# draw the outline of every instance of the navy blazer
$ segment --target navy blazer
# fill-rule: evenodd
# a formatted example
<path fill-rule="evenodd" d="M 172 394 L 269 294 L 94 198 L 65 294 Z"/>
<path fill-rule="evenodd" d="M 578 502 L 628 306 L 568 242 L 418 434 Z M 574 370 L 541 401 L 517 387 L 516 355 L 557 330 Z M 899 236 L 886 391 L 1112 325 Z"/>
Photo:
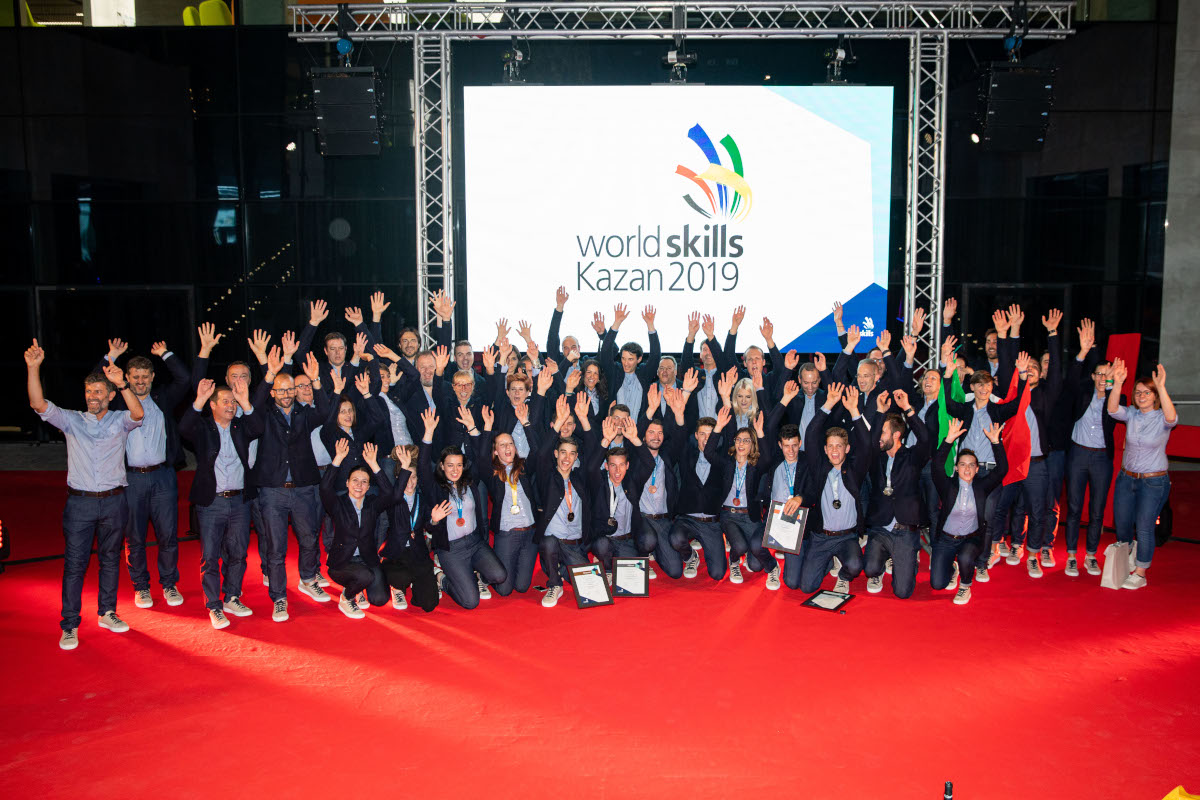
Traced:
<path fill-rule="evenodd" d="M 722 467 L 717 461 L 716 453 L 722 439 L 721 435 L 714 431 L 708 436 L 703 453 L 705 458 L 711 465 L 708 479 L 702 483 L 696 470 L 701 451 L 692 436 L 679 463 L 680 493 L 676 512 L 681 515 L 690 514 L 701 514 L 715 516 L 719 513 L 724 495 L 719 494 L 724 479 Z"/>
<path fill-rule="evenodd" d="M 290 424 L 268 393 L 270 386 L 263 381 L 256 389 L 253 401 L 255 412 L 242 420 L 251 438 L 260 438 L 256 462 L 252 472 L 255 485 L 261 488 L 282 488 L 290 471 L 291 481 L 296 487 L 315 486 L 321 481 L 312 447 L 311 434 L 315 428 L 324 424 L 336 426 L 336 405 L 332 405 L 325 392 L 314 392 L 315 407 L 293 403 Z"/>
<path fill-rule="evenodd" d="M 492 461 L 492 456 L 494 441 L 499 432 L 494 431 L 481 430 L 478 436 L 469 437 L 471 446 L 475 448 L 474 453 L 474 463 L 479 465 L 481 480 L 491 501 L 491 512 L 489 518 L 490 530 L 497 532 L 501 530 L 502 511 L 506 504 L 505 496 L 507 481 L 496 476 Z M 535 455 L 540 445 L 540 434 L 537 427 L 531 424 L 526 430 L 530 446 L 530 455 L 524 460 L 522 469 L 518 482 L 526 497 L 533 506 L 530 510 L 532 516 L 536 521 L 537 513 L 537 497 L 533 472 L 535 464 Z"/>
<path fill-rule="evenodd" d="M 680 484 L 678 476 L 678 466 L 689 437 L 686 431 L 677 425 L 673 411 L 662 419 L 664 430 L 664 440 L 658 454 L 663 466 L 663 485 L 655 487 L 661 492 L 665 492 L 667 513 L 674 517 L 680 493 Z M 639 425 L 643 446 L 635 448 L 636 454 L 630 468 L 634 481 L 644 490 L 654 471 L 655 457 L 645 443 L 645 426 Z"/>
<path fill-rule="evenodd" d="M 402 468 L 394 479 L 400 498 L 395 505 L 388 508 L 386 513 L 389 523 L 386 539 L 379 549 L 379 558 L 383 560 L 397 560 L 432 570 L 432 562 L 424 534 L 430 523 L 430 514 L 427 502 L 421 495 L 419 487 L 415 495 L 417 510 L 415 525 L 404 494 L 411 472 Z"/>
<path fill-rule="evenodd" d="M 617 527 L 609 524 L 611 499 L 610 490 L 611 483 L 605 466 L 608 452 L 602 447 L 595 447 L 584 466 L 585 476 L 590 483 L 590 504 L 592 516 L 591 525 L 594 537 L 615 535 Z M 631 523 L 630 534 L 636 539 L 642 533 L 643 523 L 639 506 L 643 485 L 637 481 L 633 475 L 632 465 L 638 449 L 626 442 L 627 461 L 630 465 L 620 486 L 620 491 L 627 499 L 631 506 Z"/>
<path fill-rule="evenodd" d="M 829 414 L 823 407 L 817 409 L 805 434 L 806 448 L 804 452 L 806 459 L 806 488 L 802 494 L 805 505 L 810 507 L 810 527 L 817 529 L 824 527 L 821 506 L 821 496 L 830 473 L 834 468 L 824 451 L 824 427 Z M 861 494 L 861 484 L 869 464 L 869 457 L 855 455 L 864 453 L 870 446 L 870 439 L 864 415 L 851 425 L 850 437 L 851 451 L 842 465 L 842 484 L 858 504 Z M 859 519 L 860 526 L 864 520 Z"/>
<path fill-rule="evenodd" d="M 1094 384 L 1090 376 L 1100 361 L 1098 351 L 1093 347 L 1082 363 L 1072 358 L 1069 368 L 1070 372 L 1065 386 L 1067 395 L 1063 404 L 1069 407 L 1069 422 L 1067 434 L 1070 440 L 1075 425 L 1083 416 L 1095 395 Z M 1114 457 L 1114 433 L 1117 421 L 1106 412 L 1107 403 L 1111 388 L 1105 390 L 1101 414 L 1105 446 L 1110 462 Z"/>
<path fill-rule="evenodd" d="M 943 533 L 947 519 L 953 509 L 959 493 L 959 481 L 957 476 L 946 476 L 944 465 L 949 456 L 952 443 L 943 442 L 936 453 L 931 476 L 941 501 L 938 530 L 939 536 L 948 535 Z M 976 477 L 972 482 L 971 486 L 974 493 L 978 527 L 972 536 L 981 536 L 986 529 L 985 510 L 987 499 L 991 492 L 999 487 L 1008 470 L 1008 463 L 1002 440 L 992 448 L 996 458 L 996 466 L 984 477 Z"/>
<path fill-rule="evenodd" d="M 431 444 L 422 440 L 419 446 L 420 450 L 417 463 L 418 477 L 423 503 L 428 503 L 430 507 L 450 500 L 450 490 L 437 481 L 434 474 L 434 456 Z M 488 534 L 487 509 L 486 497 L 477 481 L 471 481 L 469 488 L 474 500 L 476 516 L 474 532 L 486 543 Z M 457 519 L 454 513 L 439 522 L 429 524 L 428 531 L 432 535 L 434 548 L 440 550 L 448 550 L 450 543 L 447 527 L 450 519 Z M 464 455 L 464 470 L 471 470 L 471 455 Z"/>
<path fill-rule="evenodd" d="M 215 462 L 220 450 L 220 436 L 216 423 L 211 416 L 203 416 L 189 405 L 180 422 L 179 429 L 182 436 L 192 443 L 198 461 L 189 496 L 190 501 L 197 506 L 210 506 L 216 497 Z M 243 496 L 246 500 L 253 499 L 255 494 L 250 476 L 249 457 L 249 442 L 255 438 L 248 431 L 248 423 L 256 414 L 235 418 L 230 422 L 230 434 L 244 471 Z"/>
<path fill-rule="evenodd" d="M 345 566 L 354 556 L 356 549 L 365 566 L 378 566 L 379 558 L 375 538 L 375 533 L 379 516 L 389 508 L 403 501 L 403 493 L 407 483 L 407 472 L 402 473 L 402 479 L 393 484 L 383 470 L 373 471 L 371 478 L 378 486 L 380 493 L 364 495 L 360 519 L 348 494 L 339 494 L 341 470 L 331 468 L 326 471 L 321 481 L 320 494 L 323 505 L 334 526 L 333 542 L 327 554 L 327 565 L 331 570 Z"/>
<path fill-rule="evenodd" d="M 929 460 L 932 440 L 928 426 L 918 418 L 915 412 L 905 418 L 910 431 L 915 434 L 917 442 L 907 447 L 903 443 L 907 438 L 907 431 L 901 439 L 901 447 L 894 457 L 891 474 L 892 496 L 885 495 L 882 490 L 888 484 L 886 472 L 887 457 L 875 441 L 870 442 L 867 453 L 873 488 L 866 516 L 866 526 L 871 527 L 886 527 L 893 519 L 902 524 L 916 527 L 922 524 L 921 505 L 923 494 L 920 484 L 921 470 Z M 871 422 L 872 431 L 880 436 L 885 417 L 876 411 Z"/>
<path fill-rule="evenodd" d="M 564 482 L 556 466 L 555 449 L 558 437 L 550 434 L 538 448 L 535 460 L 535 475 L 537 490 L 542 504 L 536 519 L 536 540 L 544 537 L 547 526 L 557 512 L 565 497 Z M 586 478 L 582 474 L 582 469 L 573 469 L 569 477 L 572 489 L 575 512 L 582 525 L 582 542 L 585 547 L 590 545 L 592 538 L 589 495 Z"/>

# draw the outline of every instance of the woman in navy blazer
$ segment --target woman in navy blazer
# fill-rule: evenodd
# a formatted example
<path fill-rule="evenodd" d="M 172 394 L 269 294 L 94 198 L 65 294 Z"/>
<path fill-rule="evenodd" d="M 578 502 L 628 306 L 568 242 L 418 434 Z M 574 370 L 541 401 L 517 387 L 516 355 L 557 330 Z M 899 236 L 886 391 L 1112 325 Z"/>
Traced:
<path fill-rule="evenodd" d="M 451 511 L 450 503 L 446 503 L 430 508 L 418 490 L 418 479 L 413 462 L 419 457 L 419 448 L 414 445 L 400 445 L 392 450 L 392 459 L 396 466 L 393 479 L 398 489 L 404 487 L 402 493 L 403 501 L 389 508 L 387 514 L 389 523 L 384 540 L 379 549 L 381 566 L 392 592 L 393 607 L 401 611 L 409 606 L 404 593 L 411 586 L 411 603 L 426 612 L 432 612 L 440 600 L 434 566 L 426 541 L 425 532 L 430 525 L 445 518 Z"/>
<path fill-rule="evenodd" d="M 379 515 L 402 500 L 407 481 L 394 485 L 377 463 L 377 447 L 371 443 L 364 443 L 361 454 L 367 467 L 359 466 L 351 470 L 345 481 L 347 495 L 338 495 L 337 477 L 342 463 L 350 453 L 350 441 L 344 437 L 336 441 L 331 468 L 325 472 L 320 487 L 322 502 L 334 525 L 333 543 L 327 557 L 330 578 L 344 587 L 337 606 L 349 618 L 360 619 L 365 615 L 354 600 L 364 590 L 371 605 L 382 606 L 390 599 L 387 584 L 376 550 L 375 531 Z M 377 496 L 367 496 L 373 479 L 381 490 Z"/>

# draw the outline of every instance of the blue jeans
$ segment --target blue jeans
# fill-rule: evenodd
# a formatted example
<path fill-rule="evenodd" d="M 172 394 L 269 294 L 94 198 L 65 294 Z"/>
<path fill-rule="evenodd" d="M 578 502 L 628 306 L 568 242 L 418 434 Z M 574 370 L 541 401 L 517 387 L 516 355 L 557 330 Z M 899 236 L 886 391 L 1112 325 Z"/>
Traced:
<path fill-rule="evenodd" d="M 1102 530 L 1108 492 L 1112 481 L 1112 462 L 1104 449 L 1095 449 L 1073 446 L 1069 456 L 1067 485 L 1068 499 L 1068 514 L 1066 524 L 1066 548 L 1069 553 L 1075 553 L 1077 549 L 1085 491 L 1089 494 L 1088 512 L 1089 516 L 1085 545 L 1087 554 L 1095 555 L 1098 549 Z"/>
<path fill-rule="evenodd" d="M 206 606 L 210 610 L 221 609 L 222 602 L 241 595 L 245 571 L 249 524 L 249 503 L 241 495 L 232 497 L 216 496 L 210 506 L 196 506 L 202 550 L 201 574 Z"/>
<path fill-rule="evenodd" d="M 1046 461 L 1047 478 L 1046 485 L 1046 498 L 1044 526 L 1042 535 L 1043 547 L 1052 547 L 1055 539 L 1062 516 L 1060 502 L 1065 478 L 1066 450 L 1052 450 L 1047 454 Z"/>
<path fill-rule="evenodd" d="M 533 541 L 535 531 L 531 528 L 524 531 L 497 531 L 494 536 L 494 551 L 507 572 L 506 578 L 495 586 L 497 593 L 505 597 L 515 590 L 524 593 L 530 588 L 538 551 Z"/>
<path fill-rule="evenodd" d="M 566 540 L 550 535 L 545 535 L 539 545 L 539 552 L 543 571 L 546 575 L 548 587 L 561 586 L 568 577 L 567 566 L 584 564 L 589 562 L 587 552 L 581 540 Z"/>
<path fill-rule="evenodd" d="M 320 510 L 319 490 L 316 485 L 289 489 L 277 488 L 260 488 L 258 497 L 262 519 L 266 532 L 268 544 L 268 564 L 269 596 L 274 601 L 286 598 L 287 577 L 285 563 L 288 541 L 289 517 L 299 545 L 299 576 L 302 581 L 311 582 L 316 576 L 320 565 L 317 538 Z M 260 551 L 262 544 L 262 529 L 260 529 Z"/>
<path fill-rule="evenodd" d="M 1147 568 L 1151 565 L 1155 544 L 1155 528 L 1158 516 L 1166 502 L 1170 489 L 1169 475 L 1136 479 L 1121 472 L 1117 477 L 1113 496 L 1114 514 L 1117 541 L 1128 543 L 1133 541 L 1136 535 L 1136 567 Z"/>
<path fill-rule="evenodd" d="M 868 541 L 864 554 L 864 571 L 869 578 L 882 576 L 886 570 L 886 561 L 889 556 L 893 559 L 892 588 L 895 596 L 902 599 L 910 598 L 915 588 L 918 559 L 917 555 L 920 545 L 919 532 L 897 528 L 890 532 L 880 526 L 868 529 Z"/>
<path fill-rule="evenodd" d="M 725 537 L 719 521 L 705 521 L 684 515 L 675 518 L 669 537 L 671 546 L 681 554 L 691 555 L 690 542 L 693 538 L 700 542 L 708 574 L 714 580 L 721 580 L 726 573 L 728 564 L 725 548 Z M 735 542 L 731 540 L 730 545 L 732 554 Z"/>
<path fill-rule="evenodd" d="M 1048 473 L 1046 460 L 1030 461 L 1028 474 L 1024 480 L 1004 487 L 996 512 L 998 518 L 1002 519 L 1009 506 L 1019 498 L 1023 501 L 1028 520 L 1027 532 L 1023 527 L 1021 515 L 1014 513 L 1010 534 L 1011 544 L 1015 547 L 1027 542 L 1027 549 L 1031 553 L 1052 545 L 1052 539 L 1045 539 L 1046 530 L 1047 488 Z"/>
<path fill-rule="evenodd" d="M 146 555 L 146 543 L 149 524 L 153 522 L 157 547 L 157 562 L 160 584 L 164 588 L 175 586 L 178 582 L 178 485 L 174 469 L 164 466 L 145 474 L 132 470 L 127 471 L 128 486 L 124 494 L 129 513 L 125 539 L 125 550 L 128 569 L 135 591 L 148 590 L 151 584 Z"/>
<path fill-rule="evenodd" d="M 990 492 L 985 503 L 984 519 L 988 525 L 981 541 L 981 547 L 975 564 L 975 568 L 986 568 L 991 549 L 991 544 L 1002 539 L 1008 527 L 1002 525 L 997 512 L 997 508 L 1005 487 L 1001 486 Z M 981 466 L 974 480 L 979 480 L 989 474 L 995 468 Z"/>
<path fill-rule="evenodd" d="M 737 556 L 733 554 L 741 547 L 734 546 L 738 538 L 743 542 L 747 568 L 753 572 L 763 571 L 769 573 L 776 569 L 778 563 L 770 551 L 763 547 L 764 523 L 751 520 L 749 513 L 742 514 L 723 509 L 720 516 L 720 523 L 731 548 L 730 555 L 736 560 Z"/>
<path fill-rule="evenodd" d="M 65 543 L 62 587 L 61 630 L 67 630 L 80 627 L 81 619 L 82 588 L 91 557 L 93 540 L 98 540 L 99 579 L 98 616 L 116 609 L 121 548 L 128 517 L 128 507 L 123 495 L 98 498 L 69 495 L 63 511 L 62 521 Z"/>
<path fill-rule="evenodd" d="M 682 576 L 683 562 L 679 552 L 672 547 L 670 541 L 670 531 L 673 525 L 671 518 L 657 519 L 649 519 L 643 516 L 643 526 L 655 534 L 656 542 L 654 549 L 655 560 L 664 573 L 669 577 L 678 579 Z"/>
<path fill-rule="evenodd" d="M 943 534 L 933 541 L 930 569 L 931 588 L 937 590 L 946 589 L 953 574 L 953 565 L 956 560 L 959 567 L 960 581 L 963 586 L 971 585 L 974 575 L 974 566 L 983 548 L 984 538 L 978 532 L 961 537 L 955 537 L 948 534 Z"/>
<path fill-rule="evenodd" d="M 802 557 L 785 554 L 784 581 L 791 588 L 798 588 L 806 594 L 819 589 L 835 555 L 843 562 L 837 577 L 850 581 L 859 575 L 863 568 L 863 558 L 856 531 L 832 536 L 817 531 L 810 534 L 805 540 Z M 798 570 L 793 565 L 797 561 L 803 561 Z"/>
<path fill-rule="evenodd" d="M 486 584 L 499 584 L 507 579 L 506 569 L 494 551 L 483 540 L 477 531 L 462 538 L 452 541 L 448 550 L 437 550 L 438 559 L 445 576 L 444 587 L 447 594 L 462 607 L 469 610 L 477 607 L 480 601 L 476 572 Z"/>

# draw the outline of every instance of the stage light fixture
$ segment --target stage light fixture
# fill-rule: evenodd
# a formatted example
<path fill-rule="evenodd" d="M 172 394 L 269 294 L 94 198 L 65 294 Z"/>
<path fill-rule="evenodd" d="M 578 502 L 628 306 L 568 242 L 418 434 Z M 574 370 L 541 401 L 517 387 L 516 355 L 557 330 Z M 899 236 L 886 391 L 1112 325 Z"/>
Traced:
<path fill-rule="evenodd" d="M 672 45 L 663 59 L 663 65 L 671 70 L 669 82 L 673 84 L 685 84 L 687 80 L 687 68 L 698 64 L 698 54 L 688 51 L 686 47 L 686 36 L 677 33 L 672 38 Z M 681 30 L 686 27 L 686 11 L 684 6 L 675 6 L 672 10 L 672 25 L 675 30 Z"/>
<path fill-rule="evenodd" d="M 297 148 L 297 144 L 293 141 L 289 141 L 285 146 L 285 150 L 289 152 L 294 152 Z"/>
<path fill-rule="evenodd" d="M 509 48 L 502 53 L 503 73 L 503 84 L 522 84 L 526 81 L 521 74 L 522 68 L 527 67 L 532 63 L 530 46 L 527 37 L 512 38 Z"/>
<path fill-rule="evenodd" d="M 845 84 L 846 81 L 843 76 L 843 69 L 854 65 L 858 62 L 849 40 L 845 35 L 839 35 L 836 44 L 828 48 L 823 52 L 827 67 L 826 84 Z"/>
<path fill-rule="evenodd" d="M 979 144 L 981 140 L 979 134 L 976 132 L 971 132 L 970 137 L 971 141 L 976 144 Z"/>

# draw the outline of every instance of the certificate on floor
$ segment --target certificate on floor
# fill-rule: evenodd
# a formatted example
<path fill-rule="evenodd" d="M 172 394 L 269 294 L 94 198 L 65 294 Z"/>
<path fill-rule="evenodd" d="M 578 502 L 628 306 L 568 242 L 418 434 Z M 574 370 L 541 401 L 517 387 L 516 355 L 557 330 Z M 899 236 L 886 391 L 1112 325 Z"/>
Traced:
<path fill-rule="evenodd" d="M 649 597 L 649 560 L 645 557 L 613 557 L 613 584 L 612 589 L 614 597 Z"/>
<path fill-rule="evenodd" d="M 570 565 L 568 569 L 578 608 L 589 608 L 604 605 L 611 605 L 613 600 L 610 588 L 607 582 L 601 565 L 596 563 L 577 565 Z"/>

